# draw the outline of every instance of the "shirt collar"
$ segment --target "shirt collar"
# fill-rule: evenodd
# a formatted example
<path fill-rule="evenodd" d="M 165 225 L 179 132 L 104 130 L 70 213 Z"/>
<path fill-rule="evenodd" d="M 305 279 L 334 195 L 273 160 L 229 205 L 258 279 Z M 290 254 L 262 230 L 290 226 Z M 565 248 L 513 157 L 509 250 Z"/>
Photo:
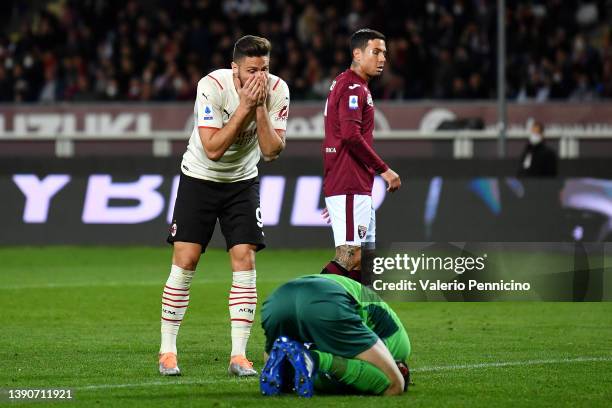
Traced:
<path fill-rule="evenodd" d="M 350 68 L 345 71 L 351 76 L 356 80 L 356 81 L 365 86 L 367 86 L 367 81 L 366 81 L 352 70 Z"/>

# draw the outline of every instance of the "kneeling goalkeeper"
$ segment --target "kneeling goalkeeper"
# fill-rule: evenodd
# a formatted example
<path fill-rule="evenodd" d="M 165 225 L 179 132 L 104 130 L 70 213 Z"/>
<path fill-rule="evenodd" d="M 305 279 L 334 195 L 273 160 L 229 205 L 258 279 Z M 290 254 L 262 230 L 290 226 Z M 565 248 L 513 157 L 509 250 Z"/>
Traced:
<path fill-rule="evenodd" d="M 312 397 L 314 390 L 318 393 L 350 393 L 384 395 L 398 395 L 406 390 L 409 380 L 409 373 L 406 361 L 410 354 L 411 348 L 408 336 L 400 320 L 393 310 L 373 292 L 359 283 L 343 276 L 329 274 L 305 276 L 286 283 L 274 291 L 262 305 L 262 324 L 266 338 L 265 352 L 267 361 L 260 379 L 261 390 L 264 395 L 276 395 L 293 388 L 299 396 Z"/>

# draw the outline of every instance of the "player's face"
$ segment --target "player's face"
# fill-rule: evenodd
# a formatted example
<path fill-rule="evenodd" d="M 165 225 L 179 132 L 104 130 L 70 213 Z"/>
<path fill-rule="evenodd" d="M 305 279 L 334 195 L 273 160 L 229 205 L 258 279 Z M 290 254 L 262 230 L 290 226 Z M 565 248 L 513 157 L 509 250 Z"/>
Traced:
<path fill-rule="evenodd" d="M 250 77 L 255 75 L 259 72 L 263 72 L 267 74 L 269 70 L 269 56 L 258 56 L 256 57 L 245 57 L 241 59 L 237 62 L 232 62 L 232 68 L 235 76 L 237 76 L 241 83 L 243 86 Z"/>
<path fill-rule="evenodd" d="M 363 50 L 361 50 L 360 61 L 361 68 L 365 74 L 371 77 L 378 76 L 382 74 L 386 60 L 387 49 L 386 48 L 385 41 L 381 39 L 375 39 L 373 40 L 369 40 L 367 47 Z"/>
<path fill-rule="evenodd" d="M 542 134 L 542 131 L 539 125 L 535 124 L 531 126 L 531 132 L 535 134 L 540 135 Z"/>

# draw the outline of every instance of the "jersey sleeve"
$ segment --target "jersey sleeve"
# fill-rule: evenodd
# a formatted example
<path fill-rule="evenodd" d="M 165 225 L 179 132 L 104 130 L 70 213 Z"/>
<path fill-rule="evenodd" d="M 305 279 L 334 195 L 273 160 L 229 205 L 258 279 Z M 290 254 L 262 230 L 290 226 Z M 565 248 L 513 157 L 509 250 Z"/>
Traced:
<path fill-rule="evenodd" d="M 269 116 L 274 129 L 277 130 L 286 130 L 289 109 L 290 95 L 288 85 L 281 79 L 279 77 L 277 81 L 272 83 L 269 94 L 271 99 L 270 103 Z"/>
<path fill-rule="evenodd" d="M 195 107 L 196 123 L 199 128 L 215 128 L 219 129 L 223 126 L 222 115 L 222 96 L 218 84 L 212 79 L 208 77 L 204 77 L 198 83 Z"/>
<path fill-rule="evenodd" d="M 338 116 L 340 127 L 340 135 L 344 143 L 350 150 L 352 154 L 364 164 L 373 169 L 379 174 L 385 172 L 389 169 L 388 165 L 382 160 L 374 150 L 364 139 L 361 134 L 362 113 L 366 102 L 366 97 L 362 87 L 353 89 L 347 88 L 341 95 L 338 101 Z"/>
<path fill-rule="evenodd" d="M 361 87 L 353 89 L 346 88 L 339 97 L 338 104 L 338 118 L 341 123 L 347 120 L 353 121 L 361 123 L 365 99 L 362 92 L 362 88 Z"/>

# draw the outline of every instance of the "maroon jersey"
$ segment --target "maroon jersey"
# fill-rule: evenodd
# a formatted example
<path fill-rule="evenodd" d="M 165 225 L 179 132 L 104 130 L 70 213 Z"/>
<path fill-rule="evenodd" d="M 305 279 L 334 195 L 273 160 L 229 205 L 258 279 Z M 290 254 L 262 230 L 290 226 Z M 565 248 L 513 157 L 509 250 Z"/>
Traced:
<path fill-rule="evenodd" d="M 375 173 L 385 172 L 389 168 L 373 149 L 374 110 L 373 101 L 366 81 L 349 69 L 337 76 L 331 86 L 325 107 L 325 136 L 322 148 L 324 160 L 324 192 L 325 196 L 352 194 L 371 195 Z"/>

